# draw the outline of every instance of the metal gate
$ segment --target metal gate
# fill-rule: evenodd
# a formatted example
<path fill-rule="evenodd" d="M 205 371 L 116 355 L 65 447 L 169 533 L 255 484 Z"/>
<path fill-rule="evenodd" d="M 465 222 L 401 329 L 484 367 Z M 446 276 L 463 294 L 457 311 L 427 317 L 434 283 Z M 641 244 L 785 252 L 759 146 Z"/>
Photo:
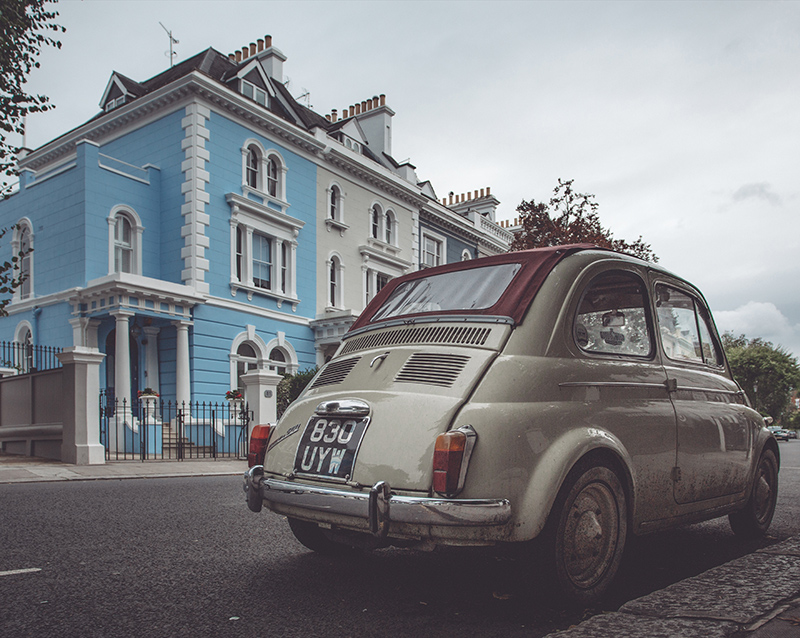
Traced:
<path fill-rule="evenodd" d="M 100 394 L 100 439 L 105 448 L 106 460 L 178 460 L 202 458 L 246 458 L 248 425 L 253 415 L 241 400 L 221 403 L 177 403 L 161 401 L 158 397 L 143 397 L 130 401 L 120 400 L 104 390 Z"/>

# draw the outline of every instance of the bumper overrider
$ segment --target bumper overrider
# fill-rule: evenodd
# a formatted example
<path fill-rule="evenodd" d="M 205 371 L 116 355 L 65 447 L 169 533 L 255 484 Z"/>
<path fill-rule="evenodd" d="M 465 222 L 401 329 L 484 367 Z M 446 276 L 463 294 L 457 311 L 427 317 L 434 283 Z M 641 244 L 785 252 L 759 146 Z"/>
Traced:
<path fill-rule="evenodd" d="M 394 495 L 386 482 L 380 480 L 367 492 L 359 492 L 327 487 L 305 484 L 265 477 L 263 466 L 256 465 L 244 473 L 244 490 L 247 496 L 248 508 L 258 513 L 266 500 L 268 508 L 272 505 L 288 505 L 309 511 L 349 516 L 368 521 L 370 533 L 384 539 L 388 534 L 390 522 L 420 525 L 468 527 L 487 527 L 504 525 L 511 519 L 511 505 L 507 499 L 450 499 L 430 497 L 414 497 Z"/>

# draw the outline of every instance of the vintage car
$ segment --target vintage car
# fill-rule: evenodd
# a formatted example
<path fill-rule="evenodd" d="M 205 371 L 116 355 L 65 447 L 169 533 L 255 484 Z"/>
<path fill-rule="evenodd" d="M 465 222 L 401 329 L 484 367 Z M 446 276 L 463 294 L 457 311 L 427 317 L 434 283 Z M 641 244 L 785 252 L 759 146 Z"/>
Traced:
<path fill-rule="evenodd" d="M 591 246 L 575 245 L 510 253 L 423 270 L 390 281 L 356 320 L 338 350 L 276 424 L 254 427 L 244 489 L 251 511 L 265 507 L 286 517 L 295 536 L 308 549 L 334 553 L 348 547 L 527 544 L 538 549 L 530 553 L 572 599 L 592 602 L 607 590 L 618 569 L 627 537 L 726 515 L 734 532 L 747 538 L 764 534 L 772 520 L 777 496 L 779 457 L 778 445 L 731 375 L 705 299 L 693 285 L 649 262 Z"/>

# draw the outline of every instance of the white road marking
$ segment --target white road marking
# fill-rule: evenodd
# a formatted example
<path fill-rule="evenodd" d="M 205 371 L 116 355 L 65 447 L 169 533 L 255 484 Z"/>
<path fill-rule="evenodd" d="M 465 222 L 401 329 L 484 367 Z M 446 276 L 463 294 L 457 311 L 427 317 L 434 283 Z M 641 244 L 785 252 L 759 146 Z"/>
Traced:
<path fill-rule="evenodd" d="M 39 568 L 27 568 L 25 569 L 20 569 L 0 572 L 0 577 L 5 576 L 20 574 L 33 573 L 43 571 Z"/>

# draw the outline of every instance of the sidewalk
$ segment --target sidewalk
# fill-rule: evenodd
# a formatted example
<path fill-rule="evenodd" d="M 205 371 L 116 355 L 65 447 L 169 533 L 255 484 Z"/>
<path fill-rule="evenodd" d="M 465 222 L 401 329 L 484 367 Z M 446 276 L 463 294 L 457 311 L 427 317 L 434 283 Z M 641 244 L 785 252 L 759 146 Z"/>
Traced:
<path fill-rule="evenodd" d="M 800 537 L 793 537 L 781 543 L 735 560 L 625 604 L 617 611 L 595 616 L 571 629 L 549 635 L 567 638 L 800 638 Z M 79 466 L 48 460 L 0 453 L 0 484 L 31 482 L 234 475 L 242 475 L 248 466 L 245 460 L 229 459 L 192 459 L 181 461 L 112 461 L 103 465 Z"/>
<path fill-rule="evenodd" d="M 52 481 L 98 480 L 121 479 L 235 475 L 242 476 L 247 468 L 247 460 L 226 458 L 190 459 L 185 460 L 111 461 L 101 465 L 79 466 L 51 460 L 0 453 L 0 484 Z"/>

